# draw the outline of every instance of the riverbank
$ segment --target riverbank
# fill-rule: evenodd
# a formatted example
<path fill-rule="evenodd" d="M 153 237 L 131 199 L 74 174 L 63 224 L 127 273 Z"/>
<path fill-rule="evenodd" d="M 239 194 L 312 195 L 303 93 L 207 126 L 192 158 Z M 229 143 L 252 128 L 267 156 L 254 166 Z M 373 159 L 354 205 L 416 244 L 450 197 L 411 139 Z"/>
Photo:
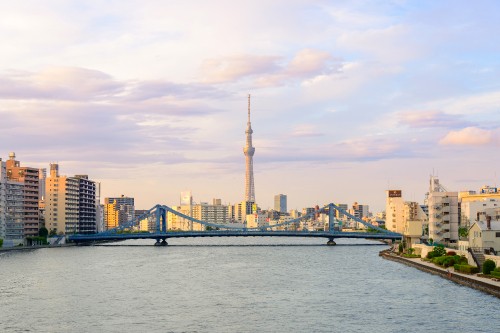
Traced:
<path fill-rule="evenodd" d="M 71 243 L 66 243 L 68 244 L 52 245 L 48 245 L 28 246 L 22 246 L 8 247 L 4 247 L 0 248 L 0 252 L 22 251 L 30 251 L 38 249 L 47 248 L 57 248 L 75 246 L 75 244 Z"/>
<path fill-rule="evenodd" d="M 437 266 L 432 263 L 424 261 L 420 258 L 405 258 L 397 255 L 389 250 L 384 250 L 378 254 L 385 259 L 401 263 L 418 269 L 425 272 L 440 276 L 443 278 L 450 280 L 458 284 L 479 290 L 500 298 L 500 281 L 495 281 L 488 278 L 460 273 L 454 271 L 453 267 L 449 267 L 448 270 Z"/>

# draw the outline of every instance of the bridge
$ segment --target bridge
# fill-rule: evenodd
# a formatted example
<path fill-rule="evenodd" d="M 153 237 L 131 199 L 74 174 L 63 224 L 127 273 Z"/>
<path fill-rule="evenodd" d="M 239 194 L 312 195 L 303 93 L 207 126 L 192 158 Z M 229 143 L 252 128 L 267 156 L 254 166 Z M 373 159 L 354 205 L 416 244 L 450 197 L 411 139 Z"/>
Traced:
<path fill-rule="evenodd" d="M 199 220 L 164 205 L 156 205 L 145 213 L 137 217 L 133 220 L 116 228 L 94 234 L 75 234 L 68 237 L 69 241 L 79 244 L 91 244 L 99 242 L 107 242 L 134 239 L 149 239 L 156 240 L 155 245 L 168 245 L 167 239 L 172 238 L 217 237 L 291 237 L 314 238 L 328 238 L 327 245 L 336 245 L 334 239 L 343 238 L 353 238 L 383 240 L 402 240 L 402 235 L 370 224 L 356 217 L 331 202 L 322 208 L 303 216 L 280 223 L 264 225 L 252 228 L 232 226 L 228 224 L 220 224 Z M 174 231 L 168 229 L 167 218 L 168 213 L 175 215 L 192 223 L 196 223 L 205 227 L 206 231 Z M 299 224 L 311 219 L 319 214 L 326 214 L 328 218 L 328 226 L 321 230 L 312 231 L 306 230 L 297 231 L 288 229 L 293 229 Z M 348 232 L 342 231 L 342 225 L 345 221 L 338 220 L 336 212 L 353 221 L 364 225 L 368 231 L 358 232 Z M 155 226 L 155 231 L 140 231 L 140 222 L 145 220 L 152 221 Z"/>

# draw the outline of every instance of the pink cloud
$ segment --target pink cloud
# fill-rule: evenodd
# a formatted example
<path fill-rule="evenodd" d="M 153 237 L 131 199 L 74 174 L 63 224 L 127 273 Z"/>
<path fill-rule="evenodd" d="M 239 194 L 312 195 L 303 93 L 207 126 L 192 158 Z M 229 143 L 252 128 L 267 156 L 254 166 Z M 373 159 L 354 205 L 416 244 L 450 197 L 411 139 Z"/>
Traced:
<path fill-rule="evenodd" d="M 259 86 L 264 86 L 281 85 L 290 81 L 308 79 L 338 71 L 340 67 L 340 62 L 327 52 L 313 49 L 304 49 L 297 52 L 293 58 L 288 62 L 283 61 L 283 57 L 273 56 L 265 56 L 243 55 L 209 59 L 205 60 L 202 65 L 202 72 L 205 82 L 218 83 L 222 83 L 239 80 L 247 78 L 255 78 L 255 83 Z"/>
<path fill-rule="evenodd" d="M 415 128 L 445 127 L 450 128 L 454 128 L 466 126 L 468 124 L 464 121 L 463 121 L 461 116 L 447 114 L 443 112 L 439 111 L 413 111 L 409 112 L 399 113 L 398 115 L 400 123 Z"/>
<path fill-rule="evenodd" d="M 443 138 L 439 142 L 440 144 L 445 145 L 487 145 L 493 143 L 498 140 L 495 139 L 496 135 L 495 131 L 482 129 L 475 127 L 468 127 L 463 129 L 455 131 L 451 131 Z"/>
<path fill-rule="evenodd" d="M 272 56 L 239 55 L 238 55 L 226 57 L 207 59 L 203 61 L 201 70 L 205 82 L 218 83 L 228 82 L 239 79 L 243 77 L 248 76 L 276 71 L 278 67 L 277 68 L 276 61 L 280 58 Z"/>

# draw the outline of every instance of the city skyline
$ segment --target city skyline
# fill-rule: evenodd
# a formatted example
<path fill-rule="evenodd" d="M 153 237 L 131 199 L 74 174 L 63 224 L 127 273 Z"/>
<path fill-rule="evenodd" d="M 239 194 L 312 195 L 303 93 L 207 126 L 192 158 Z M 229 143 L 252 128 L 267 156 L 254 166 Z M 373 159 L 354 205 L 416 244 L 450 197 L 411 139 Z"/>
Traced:
<path fill-rule="evenodd" d="M 5 44 L 0 55 L 0 127 L 1 157 L 14 150 L 24 165 L 47 168 L 50 162 L 59 162 L 63 174 L 86 174 L 103 185 L 102 198 L 123 194 L 135 197 L 139 208 L 148 208 L 157 203 L 176 203 L 180 192 L 190 188 L 197 201 L 208 201 L 215 197 L 232 204 L 242 200 L 245 186 L 245 160 L 240 151 L 245 141 L 246 94 L 252 94 L 253 145 L 259 152 L 254 158 L 255 196 L 262 209 L 273 207 L 273 195 L 286 193 L 290 210 L 331 202 L 368 204 L 373 212 L 383 210 L 386 189 L 401 189 L 406 200 L 422 202 L 432 173 L 451 191 L 476 190 L 485 185 L 499 186 L 498 150 L 500 139 L 500 106 L 498 22 L 495 15 L 500 5 L 493 1 L 469 2 L 341 2 L 334 4 L 318 1 L 232 3 L 188 1 L 180 4 L 128 1 L 109 3 L 31 1 L 4 4 L 0 17 L 0 33 Z"/>

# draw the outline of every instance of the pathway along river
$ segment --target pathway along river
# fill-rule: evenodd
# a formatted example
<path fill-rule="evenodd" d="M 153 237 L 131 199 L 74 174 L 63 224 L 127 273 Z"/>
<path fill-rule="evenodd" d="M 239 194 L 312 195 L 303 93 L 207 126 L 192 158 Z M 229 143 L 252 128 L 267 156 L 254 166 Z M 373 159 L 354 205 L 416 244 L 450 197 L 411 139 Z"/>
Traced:
<path fill-rule="evenodd" d="M 339 246 L 327 247 L 322 240 L 297 239 L 234 238 L 230 239 L 171 239 L 169 247 L 153 247 L 151 241 L 130 241 L 105 246 L 41 249 L 32 251 L 0 252 L 0 332 L 496 332 L 500 324 L 500 300 L 494 297 L 404 265 L 379 258 L 378 252 L 386 247 L 376 242 L 356 240 L 338 240 Z"/>

